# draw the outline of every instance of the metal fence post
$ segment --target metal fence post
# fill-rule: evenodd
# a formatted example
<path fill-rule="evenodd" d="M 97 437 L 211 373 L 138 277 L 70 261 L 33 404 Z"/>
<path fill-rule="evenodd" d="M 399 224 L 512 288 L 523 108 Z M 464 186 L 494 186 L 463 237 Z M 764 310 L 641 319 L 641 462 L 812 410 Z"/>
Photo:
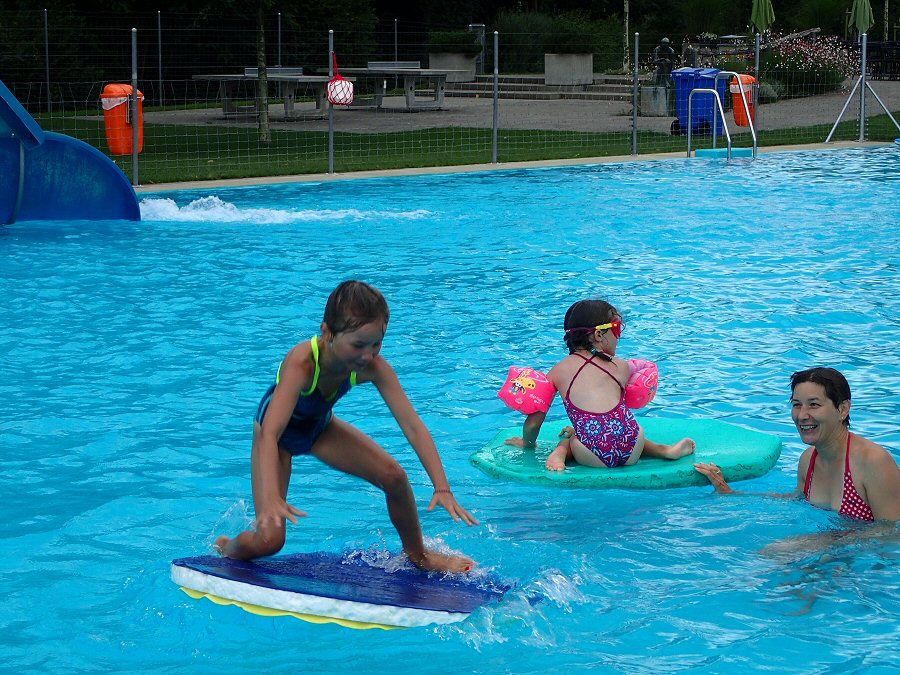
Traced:
<path fill-rule="evenodd" d="M 493 86 L 493 109 L 492 132 L 492 163 L 496 164 L 498 161 L 498 138 L 499 116 L 499 34 L 496 30 L 494 33 L 494 53 Z"/>
<path fill-rule="evenodd" d="M 162 72 L 162 51 L 161 28 L 161 11 L 158 11 L 157 34 L 158 32 L 158 85 L 159 89 L 158 100 L 160 106 L 164 105 L 163 83 Z"/>
<path fill-rule="evenodd" d="M 394 18 L 394 63 L 398 62 L 398 19 Z M 394 87 L 395 89 L 399 88 L 399 76 L 395 76 L 394 81 Z"/>
<path fill-rule="evenodd" d="M 752 90 L 752 98 L 756 114 L 759 114 L 759 104 L 760 68 L 761 35 L 756 32 L 755 41 L 754 74 L 756 79 L 756 83 Z"/>
<path fill-rule="evenodd" d="M 634 33 L 634 55 L 633 78 L 633 101 L 632 124 L 632 156 L 638 155 L 638 117 L 639 95 L 639 32 Z"/>
<path fill-rule="evenodd" d="M 326 102 L 328 109 L 328 174 L 334 174 L 334 107 L 330 102 Z M 328 40 L 328 64 L 329 82 L 334 76 L 334 48 L 333 39 L 334 31 L 329 29 Z"/>
<path fill-rule="evenodd" d="M 867 57 L 867 34 L 863 32 L 860 36 L 861 44 L 861 73 L 860 78 L 861 82 L 860 93 L 859 124 L 859 142 L 866 141 L 866 79 Z"/>
<path fill-rule="evenodd" d="M 50 75 L 49 52 L 49 41 L 48 18 L 48 10 L 44 8 L 44 22 L 45 44 L 45 74 L 47 86 L 47 110 L 48 114 L 52 112 L 52 100 L 50 88 Z"/>
<path fill-rule="evenodd" d="M 132 71 L 131 82 L 132 86 L 131 99 L 131 110 L 132 138 L 133 142 L 132 155 L 133 170 L 132 185 L 136 186 L 140 186 L 139 175 L 139 153 L 138 98 L 137 53 L 137 29 L 133 27 L 131 32 L 132 42 Z"/>

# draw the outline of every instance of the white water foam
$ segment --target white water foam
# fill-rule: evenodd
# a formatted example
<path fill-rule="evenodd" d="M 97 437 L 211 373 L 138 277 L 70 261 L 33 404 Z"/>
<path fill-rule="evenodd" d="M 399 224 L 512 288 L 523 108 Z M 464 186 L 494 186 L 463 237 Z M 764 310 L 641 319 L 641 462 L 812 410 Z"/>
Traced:
<path fill-rule="evenodd" d="M 195 200 L 184 206 L 180 206 L 171 198 L 144 198 L 140 203 L 142 221 L 202 222 L 221 223 L 250 222 L 256 224 L 279 224 L 297 222 L 363 220 L 371 217 L 371 212 L 354 209 L 295 210 L 280 208 L 259 208 L 239 207 L 216 196 L 207 196 Z M 391 211 L 383 214 L 395 219 L 415 220 L 429 216 L 429 211 L 420 209 L 408 211 Z"/>

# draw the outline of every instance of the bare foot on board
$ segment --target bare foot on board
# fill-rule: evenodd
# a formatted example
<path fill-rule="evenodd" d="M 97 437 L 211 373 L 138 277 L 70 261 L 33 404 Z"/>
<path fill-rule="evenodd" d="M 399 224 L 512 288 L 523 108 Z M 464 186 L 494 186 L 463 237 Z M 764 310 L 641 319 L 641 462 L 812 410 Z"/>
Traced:
<path fill-rule="evenodd" d="M 562 439 L 546 459 L 545 464 L 548 471 L 564 471 L 566 467 L 566 462 L 571 456 L 571 438 L 575 430 L 571 427 L 566 427 L 558 434 Z"/>
<path fill-rule="evenodd" d="M 470 572 L 475 566 L 474 561 L 465 556 L 444 554 L 433 551 L 426 550 L 423 558 L 416 560 L 410 557 L 411 562 L 421 569 L 428 571 L 433 571 L 448 572 L 460 574 Z"/>
<path fill-rule="evenodd" d="M 566 467 L 566 459 L 568 454 L 568 450 L 566 446 L 560 445 L 550 453 L 546 460 L 545 465 L 548 471 L 564 471 Z"/>
<path fill-rule="evenodd" d="M 688 455 L 693 454 L 696 448 L 696 444 L 692 439 L 686 438 L 678 442 L 669 446 L 662 452 L 662 456 L 667 459 L 675 460 Z"/>

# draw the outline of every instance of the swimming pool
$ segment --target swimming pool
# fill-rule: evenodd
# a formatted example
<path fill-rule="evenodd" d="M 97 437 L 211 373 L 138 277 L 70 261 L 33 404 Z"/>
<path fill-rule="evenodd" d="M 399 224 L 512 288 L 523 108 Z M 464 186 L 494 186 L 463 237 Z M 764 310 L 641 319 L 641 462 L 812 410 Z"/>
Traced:
<path fill-rule="evenodd" d="M 619 354 L 654 359 L 661 368 L 661 389 L 648 415 L 712 417 L 779 435 L 786 445 L 774 471 L 737 487 L 759 492 L 792 490 L 801 445 L 790 423 L 787 382 L 791 371 L 820 363 L 841 368 L 854 390 L 853 429 L 898 452 L 900 408 L 900 295 L 896 199 L 900 182 L 900 151 L 882 148 L 762 155 L 758 161 L 677 160 L 163 193 L 142 196 L 143 223 L 23 223 L 1 230 L 0 335 L 5 369 L 0 388 L 5 516 L 2 527 L 2 652 L 8 669 L 44 672 L 392 672 L 408 662 L 410 672 L 545 673 L 576 669 L 600 672 L 889 672 L 900 660 L 900 536 L 814 551 L 775 554 L 766 546 L 787 538 L 844 527 L 839 518 L 800 503 L 753 496 L 718 497 L 707 487 L 656 492 L 557 490 L 496 481 L 469 466 L 467 457 L 502 427 L 520 422 L 495 396 L 509 365 L 549 366 L 564 353 L 560 326 L 566 307 L 581 296 L 604 295 L 623 311 L 628 324 Z M 372 387 L 352 392 L 337 409 L 397 456 L 411 474 L 430 541 L 465 552 L 519 587 L 501 604 L 486 607 L 462 624 L 405 631 L 361 631 L 258 616 L 186 597 L 169 579 L 170 559 L 208 552 L 215 534 L 235 532 L 250 521 L 249 447 L 252 413 L 286 349 L 317 331 L 326 296 L 339 279 L 363 277 L 383 290 L 393 311 L 384 351 L 436 439 L 459 501 L 483 521 L 471 530 L 424 508 L 431 493 L 426 476 Z M 286 551 L 399 549 L 377 490 L 309 461 L 296 462 L 290 500 L 311 515 L 290 529 Z M 525 599 L 533 592 L 547 598 L 533 607 Z"/>

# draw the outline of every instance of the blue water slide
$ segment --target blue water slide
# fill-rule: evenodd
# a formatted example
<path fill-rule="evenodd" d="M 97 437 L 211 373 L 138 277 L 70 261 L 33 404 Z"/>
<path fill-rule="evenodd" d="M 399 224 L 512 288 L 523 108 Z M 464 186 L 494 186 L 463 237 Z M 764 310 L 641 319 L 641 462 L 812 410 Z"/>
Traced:
<path fill-rule="evenodd" d="M 0 80 L 0 225 L 26 220 L 140 220 L 140 211 L 136 194 L 128 179 L 115 163 L 97 149 L 75 138 L 52 132 L 45 132 Z"/>

